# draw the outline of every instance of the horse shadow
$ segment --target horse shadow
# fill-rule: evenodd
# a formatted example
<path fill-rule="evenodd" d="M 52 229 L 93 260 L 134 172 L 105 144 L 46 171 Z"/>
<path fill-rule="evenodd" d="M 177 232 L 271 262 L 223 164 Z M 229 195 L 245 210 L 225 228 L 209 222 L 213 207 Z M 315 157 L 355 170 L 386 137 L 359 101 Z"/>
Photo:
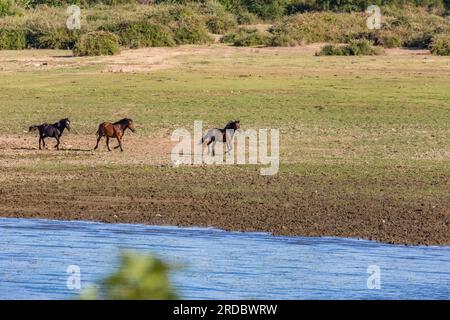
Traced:
<path fill-rule="evenodd" d="M 33 147 L 13 147 L 15 148 L 10 148 L 11 150 L 34 151 L 43 151 L 47 150 L 50 151 L 54 150 L 59 151 L 80 152 L 90 152 L 93 150 L 91 149 L 85 148 L 87 149 L 77 148 L 60 148 L 60 150 L 57 150 L 53 148 L 48 149 L 44 149 L 40 150 L 39 148 Z M 0 148 L 1 149 L 7 149 L 5 148 Z"/>

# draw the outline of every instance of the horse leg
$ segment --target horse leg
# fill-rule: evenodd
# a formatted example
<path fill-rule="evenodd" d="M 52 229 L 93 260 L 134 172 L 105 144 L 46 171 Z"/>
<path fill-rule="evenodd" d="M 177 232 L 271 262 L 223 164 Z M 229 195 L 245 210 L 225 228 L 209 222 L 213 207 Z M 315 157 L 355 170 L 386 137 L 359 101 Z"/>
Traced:
<path fill-rule="evenodd" d="M 41 143 L 42 139 L 43 138 L 39 137 L 39 150 L 43 149 L 41 147 Z"/>
<path fill-rule="evenodd" d="M 227 142 L 226 145 L 227 149 L 227 153 L 230 155 L 232 153 L 230 153 L 232 149 L 231 143 Z"/>
<path fill-rule="evenodd" d="M 122 143 L 121 144 L 121 139 L 117 137 L 117 138 L 119 145 L 115 148 L 120 147 L 121 152 L 123 152 Z"/>
<path fill-rule="evenodd" d="M 210 147 L 211 149 L 210 144 L 214 142 L 212 140 L 211 139 L 210 142 L 209 140 L 207 144 L 208 150 L 207 154 L 208 156 L 211 152 Z"/>
<path fill-rule="evenodd" d="M 95 145 L 94 149 L 95 151 L 98 147 L 100 141 L 102 137 L 99 135 L 96 142 L 96 147 Z"/>
<path fill-rule="evenodd" d="M 106 143 L 108 151 L 111 151 L 109 144 L 109 137 L 106 137 Z"/>
<path fill-rule="evenodd" d="M 57 144 L 55 146 L 56 149 L 59 150 L 60 140 L 58 136 L 56 134 L 55 139 L 57 140 Z"/>
<path fill-rule="evenodd" d="M 45 139 L 45 137 L 42 138 L 43 147 L 46 148 Z"/>
<path fill-rule="evenodd" d="M 122 147 L 121 146 L 121 142 L 119 138 L 117 138 L 118 142 L 118 145 L 113 148 L 115 149 Z"/>
<path fill-rule="evenodd" d="M 215 146 L 216 142 L 215 140 L 212 144 L 212 156 L 215 156 Z"/>

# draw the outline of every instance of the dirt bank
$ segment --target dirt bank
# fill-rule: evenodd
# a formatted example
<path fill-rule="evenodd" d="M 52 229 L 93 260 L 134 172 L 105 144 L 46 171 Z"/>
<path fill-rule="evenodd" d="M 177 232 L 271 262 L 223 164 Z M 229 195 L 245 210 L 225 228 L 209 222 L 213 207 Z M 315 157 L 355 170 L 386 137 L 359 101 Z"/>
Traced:
<path fill-rule="evenodd" d="M 139 137 L 128 137 L 124 144 L 129 153 L 111 152 L 92 152 L 80 137 L 66 137 L 64 151 L 46 150 L 36 150 L 34 137 L 4 136 L 2 140 L 0 162 L 0 215 L 10 217 L 91 220 L 115 223 L 134 223 L 188 226 L 211 226 L 229 230 L 252 231 L 265 231 L 283 235 L 356 237 L 392 243 L 439 245 L 450 245 L 450 197 L 443 195 L 430 195 L 425 192 L 436 184 L 447 189 L 449 183 L 446 176 L 437 174 L 429 179 L 420 178 L 406 168 L 396 175 L 388 174 L 380 179 L 343 177 L 327 175 L 306 175 L 297 173 L 287 164 L 276 177 L 261 177 L 257 166 L 210 166 L 173 168 L 169 164 L 170 140 L 154 140 L 150 143 L 143 143 Z"/>

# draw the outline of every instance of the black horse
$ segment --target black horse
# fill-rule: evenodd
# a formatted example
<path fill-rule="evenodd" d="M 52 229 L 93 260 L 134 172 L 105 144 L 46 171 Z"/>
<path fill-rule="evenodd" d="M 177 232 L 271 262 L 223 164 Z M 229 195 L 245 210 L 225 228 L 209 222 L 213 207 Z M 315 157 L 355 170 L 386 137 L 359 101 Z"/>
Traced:
<path fill-rule="evenodd" d="M 45 137 L 52 137 L 57 140 L 56 149 L 59 150 L 60 139 L 63 133 L 66 128 L 70 131 L 70 120 L 67 118 L 59 120 L 61 121 L 53 124 L 49 124 L 45 123 L 40 125 L 34 125 L 29 127 L 29 132 L 37 130 L 39 131 L 39 149 L 41 149 L 41 140 L 45 149 Z"/>

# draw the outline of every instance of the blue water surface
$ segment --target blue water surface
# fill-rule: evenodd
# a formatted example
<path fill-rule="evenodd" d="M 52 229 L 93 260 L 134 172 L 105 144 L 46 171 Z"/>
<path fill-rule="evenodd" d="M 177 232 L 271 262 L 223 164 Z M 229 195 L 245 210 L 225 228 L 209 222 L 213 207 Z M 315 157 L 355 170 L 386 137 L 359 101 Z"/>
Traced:
<path fill-rule="evenodd" d="M 181 297 L 188 299 L 450 299 L 450 247 L 389 245 L 372 241 L 329 237 L 295 237 L 275 236 L 263 233 L 250 233 L 230 232 L 209 228 L 185 228 L 72 221 L 60 221 L 33 219 L 0 218 L 0 299 L 74 299 L 81 291 L 67 288 L 67 267 L 74 264 L 80 267 L 82 289 L 92 285 L 115 270 L 121 250 L 133 250 L 144 253 L 154 253 L 168 262 L 183 266 L 170 276 Z M 369 287 L 374 287 L 372 270 L 380 270 L 380 288 L 368 289 L 368 279 L 370 276 Z"/>

